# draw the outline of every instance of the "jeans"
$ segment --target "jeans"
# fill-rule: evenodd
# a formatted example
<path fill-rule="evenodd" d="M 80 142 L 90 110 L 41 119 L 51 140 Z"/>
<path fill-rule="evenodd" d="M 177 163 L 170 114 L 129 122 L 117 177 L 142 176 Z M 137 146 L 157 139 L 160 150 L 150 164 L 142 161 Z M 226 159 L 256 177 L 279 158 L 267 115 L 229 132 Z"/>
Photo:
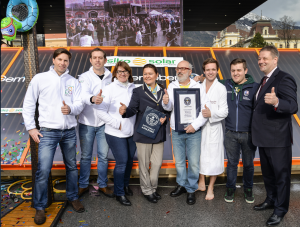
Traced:
<path fill-rule="evenodd" d="M 172 129 L 172 137 L 173 151 L 175 158 L 176 163 L 175 164 L 177 173 L 176 182 L 181 186 L 185 187 L 188 193 L 194 193 L 198 188 L 198 184 L 200 165 L 201 141 L 201 130 L 199 130 L 194 133 L 176 132 Z M 186 171 L 186 156 L 188 160 L 188 171 Z"/>
<path fill-rule="evenodd" d="M 34 204 L 34 208 L 38 210 L 44 210 L 47 206 L 47 191 L 49 174 L 51 170 L 54 156 L 58 142 L 62 151 L 63 159 L 64 163 L 66 167 L 66 195 L 69 201 L 73 201 L 78 199 L 78 188 L 77 184 L 78 180 L 78 171 L 76 161 L 76 135 L 74 127 L 71 129 L 61 130 L 46 128 L 41 128 L 40 133 L 44 136 L 40 137 L 40 141 L 38 149 L 38 167 L 35 178 L 35 186 L 33 196 Z"/>
<path fill-rule="evenodd" d="M 252 143 L 251 132 L 236 132 L 226 129 L 225 132 L 225 143 L 224 141 L 227 156 L 228 160 L 227 169 L 227 180 L 226 187 L 229 188 L 236 189 L 237 167 L 240 157 L 240 150 L 242 150 L 243 174 L 243 181 L 244 189 L 252 189 L 253 185 L 254 165 L 253 161 L 255 156 L 256 147 Z"/>
<path fill-rule="evenodd" d="M 120 138 L 106 134 L 105 134 L 107 142 L 113 153 L 116 163 L 114 170 L 114 194 L 117 196 L 125 196 L 124 187 L 129 185 L 130 176 L 132 168 L 133 162 L 133 158 L 136 151 L 136 145 L 134 141 L 132 136 L 127 138 Z"/>
<path fill-rule="evenodd" d="M 79 124 L 79 134 L 81 150 L 80 170 L 79 187 L 82 188 L 87 188 L 89 184 L 89 180 L 91 167 L 92 155 L 95 136 L 97 141 L 97 150 L 98 162 L 97 167 L 98 175 L 97 182 L 100 188 L 104 188 L 107 187 L 108 177 L 107 179 L 108 159 L 108 153 L 109 149 L 108 145 L 106 141 L 104 130 L 105 129 L 105 125 L 98 127 L 88 126 L 83 124 Z"/>

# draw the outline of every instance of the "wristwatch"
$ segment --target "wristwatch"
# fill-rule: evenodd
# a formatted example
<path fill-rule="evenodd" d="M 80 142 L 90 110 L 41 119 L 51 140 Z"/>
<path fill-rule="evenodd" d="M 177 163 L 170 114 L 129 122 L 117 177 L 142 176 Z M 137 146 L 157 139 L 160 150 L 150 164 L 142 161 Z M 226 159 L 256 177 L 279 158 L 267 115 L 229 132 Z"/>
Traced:
<path fill-rule="evenodd" d="M 96 104 L 92 101 L 93 95 L 90 99 L 90 101 L 92 104 Z"/>

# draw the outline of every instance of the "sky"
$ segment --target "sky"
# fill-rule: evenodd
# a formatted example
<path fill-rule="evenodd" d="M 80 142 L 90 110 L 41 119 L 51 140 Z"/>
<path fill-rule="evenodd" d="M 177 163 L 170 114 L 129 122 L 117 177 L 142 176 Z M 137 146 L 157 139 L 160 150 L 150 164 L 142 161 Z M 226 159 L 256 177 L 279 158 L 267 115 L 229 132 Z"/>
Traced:
<path fill-rule="evenodd" d="M 252 11 L 254 13 L 258 15 L 261 15 L 261 9 L 263 16 L 269 17 L 273 19 L 278 20 L 285 15 L 292 17 L 292 18 L 296 23 L 296 24 L 300 26 L 300 0 L 269 0 L 264 3 Z"/>

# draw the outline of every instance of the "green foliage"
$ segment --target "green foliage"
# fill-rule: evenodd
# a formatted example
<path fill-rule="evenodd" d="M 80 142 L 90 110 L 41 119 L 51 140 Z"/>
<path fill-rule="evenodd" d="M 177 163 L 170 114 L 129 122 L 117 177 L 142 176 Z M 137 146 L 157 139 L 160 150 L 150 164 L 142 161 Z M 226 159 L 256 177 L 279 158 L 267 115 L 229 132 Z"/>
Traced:
<path fill-rule="evenodd" d="M 257 32 L 253 39 L 250 42 L 249 48 L 261 48 L 269 45 L 264 39 L 259 32 Z"/>

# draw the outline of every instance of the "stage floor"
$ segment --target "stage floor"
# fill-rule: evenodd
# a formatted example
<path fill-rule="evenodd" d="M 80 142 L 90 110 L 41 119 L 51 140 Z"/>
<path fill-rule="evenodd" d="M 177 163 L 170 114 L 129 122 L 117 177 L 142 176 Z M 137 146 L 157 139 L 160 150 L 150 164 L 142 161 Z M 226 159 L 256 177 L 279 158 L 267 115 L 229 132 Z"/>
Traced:
<path fill-rule="evenodd" d="M 58 225 L 61 227 L 76 226 L 89 227 L 100 226 L 134 226 L 138 227 L 159 226 L 190 226 L 188 227 L 197 226 L 213 227 L 222 226 L 256 226 L 254 227 L 265 226 L 266 221 L 272 213 L 272 210 L 257 212 L 252 209 L 253 204 L 247 204 L 244 199 L 243 194 L 243 187 L 237 188 L 235 203 L 226 203 L 223 198 L 226 190 L 226 177 L 218 177 L 215 188 L 215 199 L 211 201 L 205 201 L 205 192 L 196 192 L 196 196 L 197 200 L 196 204 L 191 206 L 186 204 L 186 193 L 176 198 L 169 197 L 169 194 L 176 184 L 175 178 L 160 178 L 158 192 L 163 197 L 156 205 L 149 202 L 144 198 L 138 185 L 140 179 L 131 179 L 130 183 L 133 190 L 134 195 L 129 198 L 132 203 L 132 207 L 126 207 L 121 205 L 114 199 L 108 198 L 101 194 L 97 197 L 91 196 L 87 193 L 83 195 L 80 199 L 87 211 L 79 214 L 73 211 L 69 204 Z M 292 180 L 291 191 L 290 207 L 289 211 L 283 220 L 280 226 L 287 227 L 299 226 L 300 206 L 300 175 L 292 175 Z M 262 202 L 265 198 L 265 191 L 262 178 L 261 176 L 255 176 L 254 180 L 255 184 L 253 188 L 255 199 L 255 204 Z M 65 194 L 60 195 L 56 193 L 57 199 L 65 199 Z M 242 183 L 242 178 L 238 177 L 237 183 Z M 62 184 L 57 187 L 65 187 Z"/>

